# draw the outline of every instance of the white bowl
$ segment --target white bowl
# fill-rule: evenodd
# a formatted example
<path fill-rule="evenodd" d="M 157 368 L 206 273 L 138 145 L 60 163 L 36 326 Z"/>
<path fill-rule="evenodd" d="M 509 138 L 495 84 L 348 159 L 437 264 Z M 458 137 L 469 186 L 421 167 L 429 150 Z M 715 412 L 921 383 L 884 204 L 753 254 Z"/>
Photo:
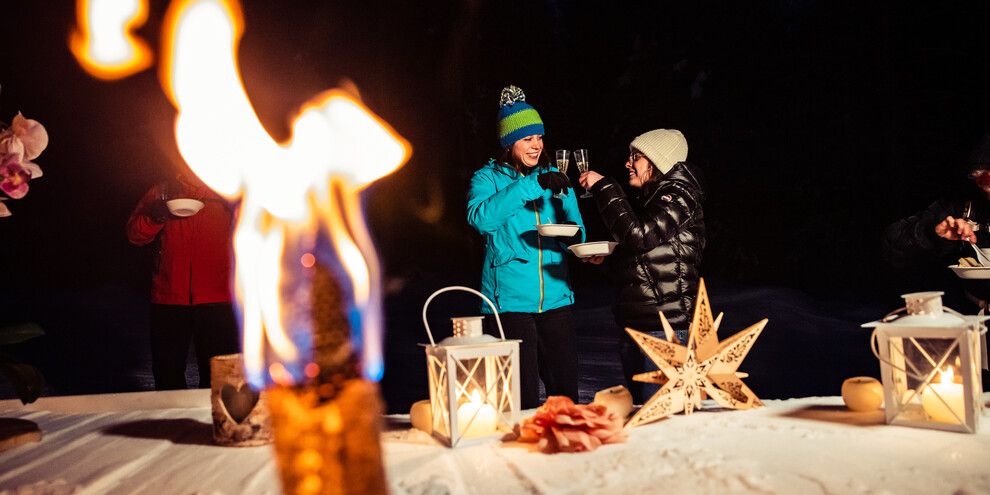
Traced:
<path fill-rule="evenodd" d="M 990 267 L 964 267 L 957 265 L 952 265 L 948 267 L 959 277 L 965 279 L 990 279 Z"/>
<path fill-rule="evenodd" d="M 615 247 L 619 243 L 611 241 L 598 241 L 572 245 L 568 247 L 577 257 L 582 258 L 593 256 L 606 256 L 612 253 Z"/>
<path fill-rule="evenodd" d="M 575 235 L 580 230 L 580 226 L 575 224 L 544 224 L 540 225 L 536 225 L 538 232 L 541 236 L 558 236 L 569 237 Z"/>
<path fill-rule="evenodd" d="M 167 202 L 167 207 L 172 214 L 179 217 L 186 217 L 191 216 L 199 212 L 204 206 L 203 202 L 193 199 L 184 199 L 174 199 Z"/>

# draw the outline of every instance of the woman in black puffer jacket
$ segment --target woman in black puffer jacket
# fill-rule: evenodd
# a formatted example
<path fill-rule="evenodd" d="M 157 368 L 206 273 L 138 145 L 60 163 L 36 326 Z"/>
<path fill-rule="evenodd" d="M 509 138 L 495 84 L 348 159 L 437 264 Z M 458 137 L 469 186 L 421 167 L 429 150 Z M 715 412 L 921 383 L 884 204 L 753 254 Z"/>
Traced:
<path fill-rule="evenodd" d="M 625 331 L 625 327 L 664 337 L 659 312 L 669 321 L 683 343 L 692 316 L 699 283 L 699 268 L 705 243 L 703 204 L 705 193 L 700 169 L 686 162 L 687 142 L 678 130 L 657 129 L 638 136 L 630 145 L 631 154 L 626 164 L 629 174 L 629 185 L 641 190 L 639 196 L 632 200 L 627 197 L 616 180 L 591 171 L 581 175 L 579 182 L 593 194 L 605 225 L 619 245 L 611 263 L 619 263 L 615 269 L 618 280 L 616 303 L 613 309 L 615 319 L 620 328 L 620 355 L 627 384 L 637 404 L 649 398 L 643 384 L 632 380 L 633 375 L 647 371 L 645 357 Z M 603 258 L 587 260 L 599 264 Z"/>

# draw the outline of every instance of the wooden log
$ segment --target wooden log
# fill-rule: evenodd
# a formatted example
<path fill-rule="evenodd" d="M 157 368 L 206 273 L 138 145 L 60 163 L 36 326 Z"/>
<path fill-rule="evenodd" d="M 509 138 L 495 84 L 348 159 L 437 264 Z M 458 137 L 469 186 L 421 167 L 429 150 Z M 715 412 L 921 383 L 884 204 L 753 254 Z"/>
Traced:
<path fill-rule="evenodd" d="M 275 433 L 274 442 L 282 480 L 283 491 L 287 494 L 387 494 L 379 436 L 383 408 L 376 383 L 360 379 L 351 379 L 334 388 L 333 398 L 323 398 L 318 386 L 276 386 L 269 389 L 271 415 Z"/>
<path fill-rule="evenodd" d="M 322 393 L 334 390 L 346 381 L 359 377 L 359 364 L 351 339 L 351 328 L 346 301 L 353 296 L 345 292 L 330 270 L 321 263 L 314 265 L 312 284 L 313 362 L 320 368 L 315 379 L 317 384 L 332 386 L 323 388 Z"/>

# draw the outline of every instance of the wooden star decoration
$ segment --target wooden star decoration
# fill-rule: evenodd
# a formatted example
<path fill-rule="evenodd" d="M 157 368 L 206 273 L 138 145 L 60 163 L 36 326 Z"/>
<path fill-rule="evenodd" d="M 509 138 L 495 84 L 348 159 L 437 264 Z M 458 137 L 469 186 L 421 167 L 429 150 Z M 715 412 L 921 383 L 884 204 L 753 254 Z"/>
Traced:
<path fill-rule="evenodd" d="M 736 371 L 769 320 L 765 318 L 722 342 L 718 341 L 717 330 L 722 318 L 721 312 L 714 320 L 703 279 L 701 278 L 693 318 L 689 328 L 686 346 L 681 344 L 661 311 L 660 315 L 667 341 L 629 328 L 625 329 L 657 367 L 658 371 L 639 374 L 633 378 L 637 381 L 662 384 L 661 388 L 626 423 L 626 429 L 653 422 L 681 411 L 687 416 L 700 407 L 705 396 L 713 398 L 722 408 L 745 409 L 762 406 L 762 402 L 740 379 L 749 375 Z"/>

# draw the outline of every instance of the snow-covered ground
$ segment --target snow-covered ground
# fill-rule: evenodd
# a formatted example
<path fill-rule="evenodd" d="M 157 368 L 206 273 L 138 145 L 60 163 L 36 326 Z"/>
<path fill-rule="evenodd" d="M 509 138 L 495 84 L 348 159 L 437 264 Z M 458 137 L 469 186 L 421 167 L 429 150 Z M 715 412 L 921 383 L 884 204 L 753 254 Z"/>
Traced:
<path fill-rule="evenodd" d="M 718 409 L 711 400 L 689 416 L 678 414 L 628 431 L 628 440 L 583 453 L 541 454 L 530 444 L 490 437 L 475 445 L 447 449 L 425 433 L 411 428 L 407 415 L 387 415 L 382 441 L 386 477 L 391 492 L 397 495 L 526 493 L 550 495 L 603 493 L 614 494 L 664 493 L 723 494 L 817 494 L 832 493 L 950 495 L 990 493 L 990 473 L 985 466 L 990 453 L 990 414 L 984 410 L 981 428 L 975 435 L 883 424 L 882 411 L 851 412 L 837 396 L 766 401 L 766 407 L 743 411 Z M 273 447 L 221 447 L 212 444 L 209 390 L 189 390 L 158 393 L 45 398 L 25 408 L 15 401 L 0 401 L 2 415 L 35 421 L 45 433 L 42 440 L 0 454 L 0 494 L 42 493 L 281 494 Z"/>

